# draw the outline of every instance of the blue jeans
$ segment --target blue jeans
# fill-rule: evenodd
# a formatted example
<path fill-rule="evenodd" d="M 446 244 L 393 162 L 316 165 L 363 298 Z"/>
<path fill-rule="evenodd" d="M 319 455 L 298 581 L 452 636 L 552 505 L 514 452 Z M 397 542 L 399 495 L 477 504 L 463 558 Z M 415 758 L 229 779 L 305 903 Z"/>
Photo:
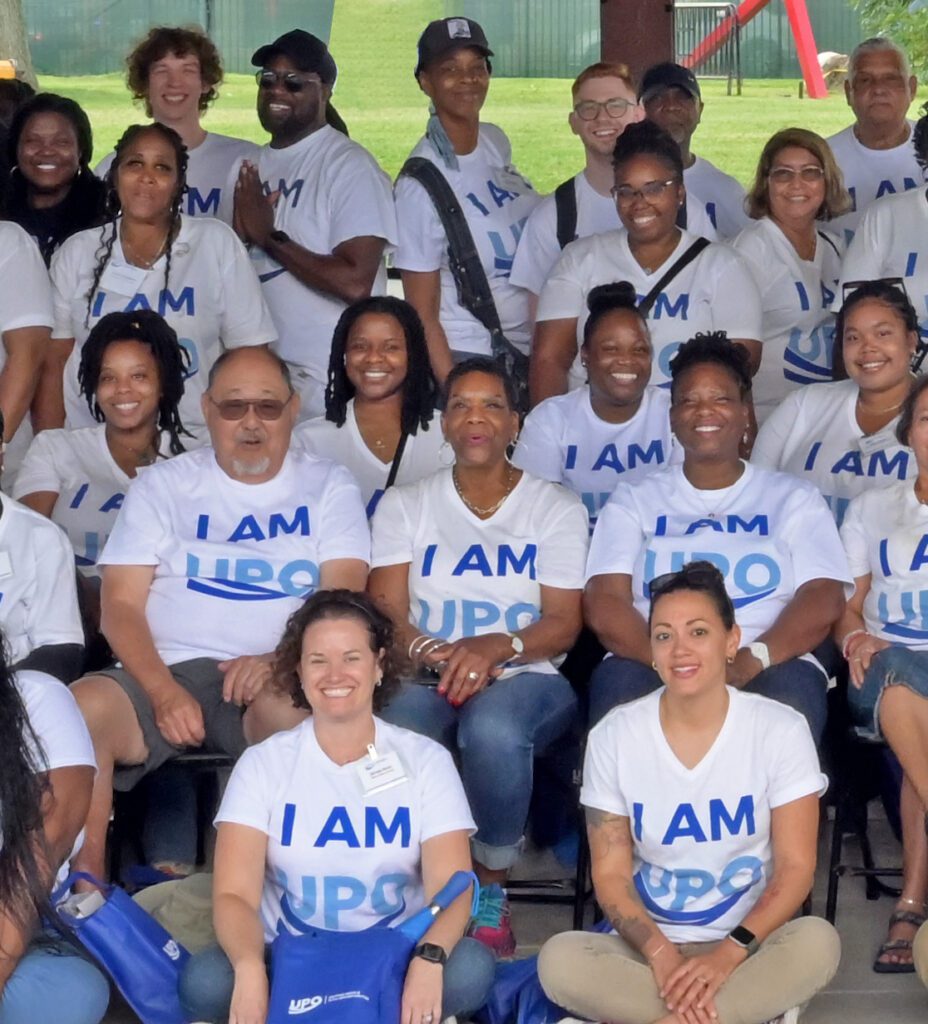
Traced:
<path fill-rule="evenodd" d="M 109 981 L 94 964 L 78 955 L 65 944 L 34 944 L 21 959 L 4 987 L 0 1003 L 0 1024 L 36 1024 L 46 1021 L 56 1024 L 99 1024 L 106 1012 L 110 997 Z"/>
<path fill-rule="evenodd" d="M 406 681 L 379 716 L 387 721 L 435 739 L 458 756 L 463 783 L 478 830 L 472 844 L 474 859 L 491 870 L 506 870 L 518 860 L 522 835 L 528 814 L 533 782 L 533 762 L 566 733 L 577 716 L 577 699 L 570 685 L 562 675 L 527 671 L 495 682 L 459 707 L 453 707 L 434 687 Z"/>
<path fill-rule="evenodd" d="M 928 651 L 913 650 L 900 645 L 887 648 L 874 655 L 864 677 L 863 686 L 859 689 L 849 682 L 848 697 L 852 720 L 860 733 L 869 737 L 880 737 L 879 718 L 879 704 L 883 693 L 888 686 L 903 685 L 919 696 L 928 699 Z"/>
<path fill-rule="evenodd" d="M 763 695 L 792 707 L 806 718 L 816 745 L 820 742 L 827 718 L 826 678 L 823 672 L 813 664 L 799 659 L 791 659 L 761 671 L 743 690 Z M 634 660 L 614 656 L 607 658 L 597 666 L 590 679 L 590 726 L 594 725 L 613 707 L 630 702 L 655 690 L 662 685 L 660 677 L 650 666 Z"/>
<path fill-rule="evenodd" d="M 234 973 L 229 960 L 218 945 L 214 945 L 191 957 L 183 971 L 179 985 L 181 1003 L 190 1018 L 199 1021 L 224 1022 L 228 1016 L 234 984 Z M 463 937 L 453 949 L 444 968 L 442 1018 L 453 1015 L 467 1016 L 476 1011 L 485 1001 L 495 974 L 495 957 L 487 947 L 473 939 Z M 34 1024 L 41 1018 L 34 1018 L 29 1024 Z M 270 959 L 268 946 L 265 959 Z"/>

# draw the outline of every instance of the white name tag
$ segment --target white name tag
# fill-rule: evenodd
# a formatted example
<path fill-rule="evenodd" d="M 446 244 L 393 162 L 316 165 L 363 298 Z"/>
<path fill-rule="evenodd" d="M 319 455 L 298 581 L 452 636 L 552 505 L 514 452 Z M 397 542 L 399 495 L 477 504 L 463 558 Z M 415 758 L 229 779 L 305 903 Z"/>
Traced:
<path fill-rule="evenodd" d="M 137 294 L 140 290 L 148 273 L 146 269 L 127 264 L 118 264 L 110 261 L 105 268 L 101 278 L 100 285 L 101 289 L 113 292 L 122 296 L 131 297 Z"/>
<path fill-rule="evenodd" d="M 4 579 L 13 576 L 13 570 L 10 553 L 4 551 L 0 551 L 0 579 Z"/>
<path fill-rule="evenodd" d="M 895 421 L 876 433 L 861 437 L 858 442 L 858 447 L 863 454 L 869 456 L 877 452 L 898 446 L 898 440 L 895 435 Z"/>
<path fill-rule="evenodd" d="M 398 756 L 394 751 L 382 756 L 378 755 L 373 745 L 368 745 L 368 759 L 356 768 L 362 784 L 363 790 L 365 795 L 375 794 L 390 789 L 407 781 L 407 777 Z"/>

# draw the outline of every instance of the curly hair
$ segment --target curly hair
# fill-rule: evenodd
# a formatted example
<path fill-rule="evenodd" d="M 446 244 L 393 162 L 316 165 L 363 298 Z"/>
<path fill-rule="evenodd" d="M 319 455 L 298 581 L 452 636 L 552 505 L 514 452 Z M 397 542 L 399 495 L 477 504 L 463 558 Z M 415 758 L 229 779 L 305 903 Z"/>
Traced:
<path fill-rule="evenodd" d="M 203 113 L 218 96 L 218 87 L 222 82 L 224 73 L 219 50 L 208 36 L 196 25 L 184 27 L 155 26 L 148 33 L 135 47 L 126 58 L 127 72 L 126 79 L 127 85 L 135 100 L 144 100 L 147 115 L 151 117 L 152 111 L 148 95 L 150 67 L 170 53 L 180 58 L 191 54 L 199 60 L 201 81 L 208 88 L 199 98 L 199 110 Z"/>
<path fill-rule="evenodd" d="M 390 296 L 372 296 L 354 302 L 342 312 L 333 334 L 325 396 L 326 418 L 340 427 L 346 422 L 348 401 L 354 397 L 356 389 L 349 379 L 346 369 L 346 354 L 349 337 L 356 322 L 364 315 L 375 314 L 391 316 L 399 323 L 406 343 L 407 369 L 403 387 L 403 398 L 401 414 L 401 430 L 406 434 L 415 435 L 419 427 L 427 431 L 437 403 L 438 389 L 430 364 L 423 326 L 414 308 L 406 301 Z"/>
<path fill-rule="evenodd" d="M 684 374 L 695 366 L 706 364 L 714 364 L 726 370 L 737 384 L 742 400 L 751 392 L 750 358 L 746 349 L 741 345 L 732 342 L 724 331 L 714 331 L 706 333 L 699 333 L 681 345 L 670 363 L 671 382 L 670 386 L 671 404 L 675 404 L 680 379 Z"/>
<path fill-rule="evenodd" d="M 160 133 L 174 150 L 177 167 L 177 185 L 169 213 L 169 228 L 166 240 L 166 252 L 164 290 L 168 287 L 174 242 L 180 230 L 182 197 L 186 189 L 186 176 L 188 161 L 187 149 L 177 132 L 159 121 L 147 125 L 137 124 L 128 127 L 116 144 L 114 158 L 105 178 L 107 190 L 105 205 L 105 220 L 100 232 L 99 244 L 95 254 L 96 262 L 90 287 L 86 295 L 87 305 L 84 325 L 89 327 L 93 298 L 98 289 L 105 269 L 111 258 L 118 231 L 118 218 L 121 212 L 121 206 L 116 185 L 119 168 L 126 150 L 139 136 L 149 132 Z"/>
<path fill-rule="evenodd" d="M 138 310 L 132 313 L 113 312 L 104 316 L 94 325 L 81 349 L 78 376 L 80 392 L 85 398 L 92 414 L 98 422 L 104 422 L 104 416 L 96 399 L 96 393 L 105 352 L 111 344 L 126 341 L 136 341 L 145 345 L 151 352 L 158 369 L 160 392 L 158 407 L 158 429 L 169 435 L 171 455 L 176 455 L 186 451 L 179 435 L 193 436 L 184 428 L 179 415 L 178 406 L 184 392 L 184 377 L 189 364 L 189 354 L 180 345 L 175 331 L 159 314 L 150 310 Z"/>
<path fill-rule="evenodd" d="M 0 791 L 0 906 L 23 931 L 30 927 L 35 916 L 43 917 L 49 910 L 48 884 L 41 865 L 46 858 L 43 824 L 43 802 L 50 792 L 45 774 L 48 770 L 40 743 L 30 724 L 24 703 L 9 667 L 5 642 L 0 638 Z"/>
<path fill-rule="evenodd" d="M 752 219 L 760 219 L 770 214 L 769 187 L 769 175 L 774 166 L 776 158 L 784 149 L 792 147 L 804 149 L 812 154 L 824 173 L 825 192 L 822 204 L 816 213 L 816 220 L 830 220 L 848 211 L 852 205 L 852 200 L 844 185 L 842 173 L 826 141 L 816 133 L 803 128 L 791 127 L 777 132 L 767 141 L 760 156 L 752 185 L 744 201 L 746 211 Z"/>
<path fill-rule="evenodd" d="M 399 687 L 399 677 L 396 669 L 394 647 L 394 627 L 390 618 L 383 613 L 366 593 L 343 589 L 320 590 L 308 598 L 301 607 L 289 617 L 283 634 L 274 652 L 272 671 L 273 684 L 278 691 L 289 695 L 295 708 L 310 709 L 298 672 L 302 656 L 304 636 L 308 628 L 319 621 L 352 619 L 362 624 L 368 631 L 370 649 L 376 656 L 382 652 L 378 660 L 383 674 L 380 683 L 373 691 L 373 710 L 377 711 L 386 705 Z"/>
<path fill-rule="evenodd" d="M 496 378 L 502 386 L 510 411 L 518 412 L 518 399 L 512 379 L 500 363 L 492 356 L 476 355 L 468 358 L 454 365 L 444 381 L 440 396 L 440 408 L 444 411 L 447 407 L 453 387 L 457 381 L 471 373 L 481 373 Z"/>
<path fill-rule="evenodd" d="M 682 182 L 684 169 L 680 147 L 668 133 L 651 121 L 646 120 L 627 125 L 616 141 L 613 153 L 613 167 L 617 174 L 619 168 L 635 157 L 642 156 L 652 157 L 665 163 L 675 178 Z"/>

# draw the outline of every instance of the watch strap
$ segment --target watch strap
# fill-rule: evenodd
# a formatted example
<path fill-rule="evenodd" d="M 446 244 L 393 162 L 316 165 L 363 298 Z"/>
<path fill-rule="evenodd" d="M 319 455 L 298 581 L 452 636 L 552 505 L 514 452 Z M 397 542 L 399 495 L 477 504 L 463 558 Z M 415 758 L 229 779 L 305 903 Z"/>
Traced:
<path fill-rule="evenodd" d="M 752 955 L 759 947 L 759 943 L 754 933 L 742 925 L 739 925 L 729 932 L 728 938 L 734 943 L 747 951 L 748 956 Z"/>
<path fill-rule="evenodd" d="M 442 946 L 434 943 L 423 942 L 416 946 L 413 951 L 413 957 L 420 958 L 428 962 L 437 964 L 444 966 L 448 958 L 448 954 Z"/>
<path fill-rule="evenodd" d="M 771 660 L 768 645 L 761 641 L 754 641 L 748 645 L 749 652 L 761 663 L 763 669 L 768 669 L 771 665 Z"/>

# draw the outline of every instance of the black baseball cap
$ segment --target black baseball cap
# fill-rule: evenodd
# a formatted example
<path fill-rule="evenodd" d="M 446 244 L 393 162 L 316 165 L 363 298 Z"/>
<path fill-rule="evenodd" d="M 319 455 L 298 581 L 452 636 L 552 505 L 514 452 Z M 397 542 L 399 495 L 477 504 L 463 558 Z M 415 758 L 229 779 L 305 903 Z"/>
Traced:
<path fill-rule="evenodd" d="M 476 21 L 462 17 L 450 17 L 430 22 L 420 37 L 418 44 L 418 60 L 414 73 L 417 78 L 423 68 L 434 60 L 460 48 L 473 48 L 485 57 L 494 56 L 483 29 Z"/>
<path fill-rule="evenodd" d="M 298 70 L 316 73 L 324 85 L 333 85 L 337 77 L 337 67 L 325 43 L 314 35 L 301 29 L 294 29 L 282 35 L 272 42 L 257 49 L 250 60 L 254 66 L 263 67 L 275 56 L 281 55 L 290 59 Z"/>
<path fill-rule="evenodd" d="M 667 89 L 675 87 L 680 88 L 697 100 L 701 100 L 701 91 L 695 75 L 691 70 L 673 62 L 664 62 L 655 65 L 646 70 L 642 78 L 638 92 L 638 98 L 640 102 L 645 102 Z"/>

